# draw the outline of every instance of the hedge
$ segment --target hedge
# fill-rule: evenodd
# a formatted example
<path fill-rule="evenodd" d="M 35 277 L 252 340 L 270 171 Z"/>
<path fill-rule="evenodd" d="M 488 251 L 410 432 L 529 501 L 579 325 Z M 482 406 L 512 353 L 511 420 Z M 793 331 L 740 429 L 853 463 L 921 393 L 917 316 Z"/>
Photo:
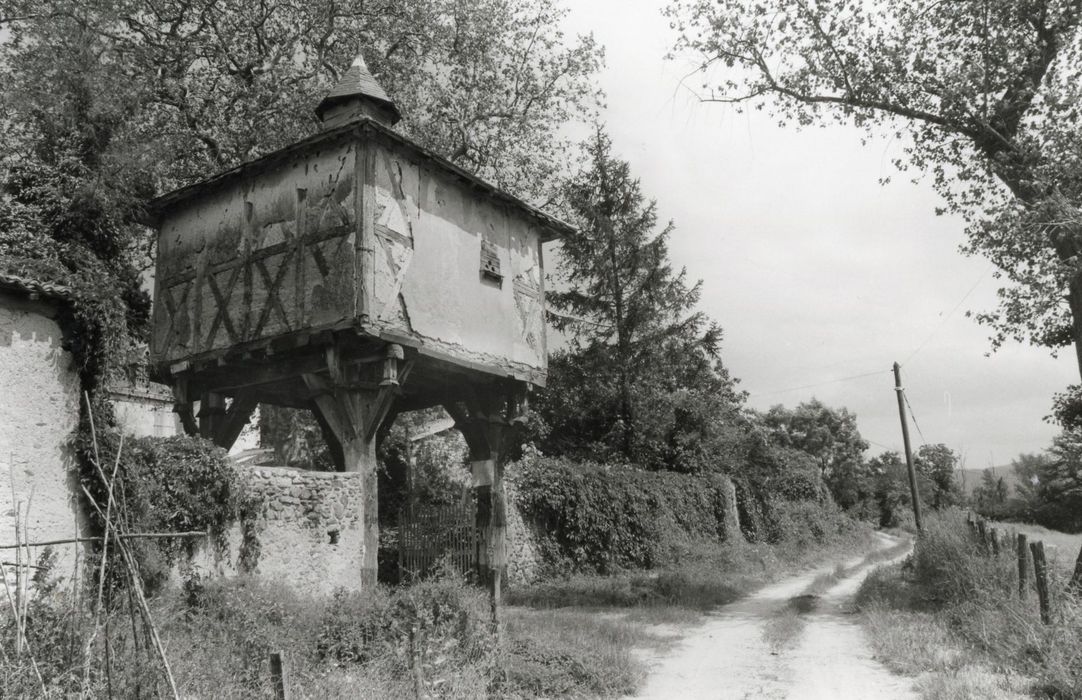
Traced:
<path fill-rule="evenodd" d="M 509 467 L 508 476 L 517 494 L 517 505 L 525 520 L 533 525 L 542 540 L 543 552 L 548 562 L 566 569 L 604 573 L 625 568 L 650 568 L 664 563 L 666 544 L 682 537 L 723 539 L 725 535 L 725 515 L 732 504 L 727 503 L 728 478 L 720 474 L 697 475 L 647 471 L 629 466 L 578 462 L 566 458 L 530 455 Z"/>

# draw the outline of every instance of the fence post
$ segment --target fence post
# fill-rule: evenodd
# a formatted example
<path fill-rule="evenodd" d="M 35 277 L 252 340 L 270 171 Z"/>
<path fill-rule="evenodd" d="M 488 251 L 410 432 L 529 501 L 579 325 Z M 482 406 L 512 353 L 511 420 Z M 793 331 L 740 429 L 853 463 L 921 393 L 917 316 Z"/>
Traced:
<path fill-rule="evenodd" d="M 275 700 L 288 700 L 285 663 L 280 652 L 271 652 L 269 659 L 270 672 L 273 696 Z"/>
<path fill-rule="evenodd" d="M 977 521 L 978 535 L 982 549 L 987 550 L 988 543 L 987 538 L 986 521 L 982 518 Z"/>
<path fill-rule="evenodd" d="M 1047 567 L 1043 542 L 1037 541 L 1030 544 L 1033 558 L 1035 578 L 1039 602 L 1041 619 L 1044 624 L 1051 624 L 1051 607 L 1049 597 L 1049 587 Z"/>
<path fill-rule="evenodd" d="M 421 700 L 425 697 L 424 692 L 424 683 L 420 650 L 418 649 L 419 639 L 418 641 L 419 633 L 418 627 L 416 624 L 411 627 L 409 635 L 409 649 L 414 695 L 414 700 Z"/>
<path fill-rule="evenodd" d="M 993 554 L 997 559 L 1000 555 L 1000 541 L 999 530 L 995 528 L 991 528 L 990 533 Z"/>
<path fill-rule="evenodd" d="M 1077 558 L 1072 577 L 1069 586 L 1070 589 L 1076 592 L 1082 591 L 1082 549 L 1081 547 Z"/>
<path fill-rule="evenodd" d="M 1018 590 L 1020 599 L 1024 599 L 1026 595 L 1028 575 L 1027 566 L 1027 536 L 1023 533 L 1018 533 L 1016 545 L 1017 557 L 1018 579 Z"/>

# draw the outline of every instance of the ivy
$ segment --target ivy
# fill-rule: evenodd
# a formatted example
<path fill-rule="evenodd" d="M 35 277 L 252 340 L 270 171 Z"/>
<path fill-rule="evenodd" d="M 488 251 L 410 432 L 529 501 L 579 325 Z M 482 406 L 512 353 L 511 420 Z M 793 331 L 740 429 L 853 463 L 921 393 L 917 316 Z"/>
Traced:
<path fill-rule="evenodd" d="M 533 523 L 546 540 L 542 547 L 549 564 L 562 569 L 595 571 L 603 573 L 626 568 L 650 568 L 664 563 L 667 544 L 684 537 L 720 539 L 724 536 L 726 509 L 733 506 L 726 502 L 727 478 L 719 474 L 690 475 L 671 472 L 649 472 L 629 466 L 574 461 L 566 458 L 539 456 L 533 453 L 507 469 L 517 495 L 517 504 L 526 520 Z"/>

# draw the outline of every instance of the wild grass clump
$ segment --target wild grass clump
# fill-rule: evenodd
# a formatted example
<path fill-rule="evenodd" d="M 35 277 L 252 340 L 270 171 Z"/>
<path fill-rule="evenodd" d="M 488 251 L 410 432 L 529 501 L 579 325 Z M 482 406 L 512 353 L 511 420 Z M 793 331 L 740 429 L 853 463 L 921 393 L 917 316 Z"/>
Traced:
<path fill-rule="evenodd" d="M 629 650 L 650 640 L 641 629 L 629 622 L 592 615 L 586 615 L 574 610 L 531 610 L 519 609 L 510 611 L 507 617 L 507 649 L 508 681 L 507 694 L 513 697 L 618 697 L 633 692 L 644 674 L 643 666 L 635 661 Z"/>
<path fill-rule="evenodd" d="M 1032 691 L 1040 698 L 1082 698 L 1082 602 L 1068 590 L 1066 576 L 1050 566 L 1054 619 L 1051 625 L 1042 624 L 1031 580 L 1027 584 L 1027 597 L 1019 598 L 1016 557 L 1010 546 L 997 558 L 983 548 L 970 533 L 960 512 L 932 514 L 912 556 L 904 564 L 875 571 L 865 580 L 856 597 L 874 645 L 888 664 L 903 672 L 930 671 L 973 679 L 973 693 L 993 682 L 1013 687 L 1014 681 L 988 679 L 988 669 L 1005 670 L 1007 676 L 1030 678 Z"/>
<path fill-rule="evenodd" d="M 271 696 L 268 654 L 281 651 L 288 663 L 290 680 L 298 697 L 411 697 L 419 694 L 432 698 L 485 697 L 503 682 L 498 670 L 499 650 L 489 625 L 489 609 L 483 592 L 450 575 L 412 587 L 388 588 L 316 598 L 300 595 L 283 586 L 251 578 L 190 582 L 181 590 L 165 591 L 151 601 L 152 617 L 166 650 L 181 697 L 247 698 Z M 48 696 L 141 697 L 169 692 L 155 659 L 146 655 L 145 630 L 127 614 L 120 599 L 103 611 L 103 627 L 90 649 L 84 681 L 84 654 L 91 625 L 90 613 L 80 610 L 70 592 L 44 587 L 31 603 L 27 632 Z M 5 661 L 0 667 L 0 697 L 36 697 L 42 694 L 26 653 L 16 657 L 11 617 L 0 613 L 0 643 Z"/>

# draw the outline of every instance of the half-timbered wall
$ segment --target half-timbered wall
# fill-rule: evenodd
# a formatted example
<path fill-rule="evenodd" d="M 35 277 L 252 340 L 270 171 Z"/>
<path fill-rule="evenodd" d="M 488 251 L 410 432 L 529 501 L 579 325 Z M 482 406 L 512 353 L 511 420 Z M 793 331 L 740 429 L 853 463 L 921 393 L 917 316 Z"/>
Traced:
<path fill-rule="evenodd" d="M 540 227 L 523 210 L 496 198 L 412 148 L 388 138 L 354 132 L 334 143 L 321 143 L 252 174 L 238 176 L 172 207 L 161 220 L 152 357 L 155 363 L 172 362 L 301 330 L 317 330 L 358 321 L 372 335 L 392 334 L 443 357 L 505 376 L 542 382 L 546 364 L 543 306 L 543 268 Z"/>
<path fill-rule="evenodd" d="M 160 227 L 157 278 L 158 287 L 152 354 L 155 361 L 173 361 L 307 328 L 324 328 L 354 317 L 357 309 L 356 265 L 357 199 L 355 188 L 356 143 L 343 141 L 301 154 L 246 179 L 238 179 L 168 212 Z"/>

